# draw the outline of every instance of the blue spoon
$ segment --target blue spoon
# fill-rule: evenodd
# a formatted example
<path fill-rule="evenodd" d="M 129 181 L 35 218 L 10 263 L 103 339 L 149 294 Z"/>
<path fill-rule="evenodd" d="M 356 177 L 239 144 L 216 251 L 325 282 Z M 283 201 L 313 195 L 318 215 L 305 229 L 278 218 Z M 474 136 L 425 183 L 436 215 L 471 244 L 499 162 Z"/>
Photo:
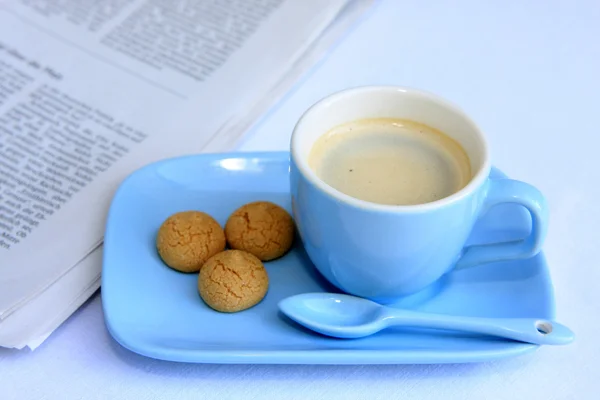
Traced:
<path fill-rule="evenodd" d="M 307 293 L 286 298 L 279 303 L 279 309 L 290 318 L 305 327 L 324 335 L 340 338 L 358 338 L 372 335 L 387 327 L 396 326 L 438 329 L 458 331 L 488 335 L 541 345 L 563 345 L 574 341 L 574 333 L 565 326 L 553 321 L 531 318 L 485 318 L 453 316 L 410 311 L 383 306 L 369 300 L 348 295 L 328 293 Z"/>

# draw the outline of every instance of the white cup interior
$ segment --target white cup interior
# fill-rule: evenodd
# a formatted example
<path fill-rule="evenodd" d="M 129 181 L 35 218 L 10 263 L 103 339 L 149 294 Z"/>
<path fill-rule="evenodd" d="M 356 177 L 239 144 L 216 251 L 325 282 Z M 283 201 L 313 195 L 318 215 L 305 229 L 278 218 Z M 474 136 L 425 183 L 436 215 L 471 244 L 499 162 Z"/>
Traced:
<path fill-rule="evenodd" d="M 298 122 L 292 135 L 291 152 L 300 170 L 306 177 L 331 194 L 362 206 L 366 206 L 365 202 L 347 196 L 324 184 L 309 167 L 308 158 L 313 145 L 318 138 L 338 125 L 365 118 L 396 118 L 412 120 L 439 130 L 456 140 L 467 152 L 473 173 L 470 183 L 460 191 L 444 199 L 418 206 L 397 206 L 371 205 L 375 207 L 391 207 L 398 208 L 436 206 L 462 196 L 488 176 L 490 165 L 488 150 L 485 139 L 476 125 L 465 113 L 450 103 L 434 95 L 418 90 L 389 86 L 375 86 L 350 89 L 332 95 L 323 99 L 307 110 Z"/>

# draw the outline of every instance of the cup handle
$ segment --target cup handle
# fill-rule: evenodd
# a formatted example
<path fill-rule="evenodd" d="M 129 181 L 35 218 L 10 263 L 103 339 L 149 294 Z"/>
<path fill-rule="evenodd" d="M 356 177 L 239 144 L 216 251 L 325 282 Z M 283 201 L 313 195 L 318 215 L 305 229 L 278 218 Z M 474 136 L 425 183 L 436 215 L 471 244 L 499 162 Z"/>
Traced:
<path fill-rule="evenodd" d="M 529 258 L 535 256 L 541 249 L 547 232 L 548 222 L 548 208 L 546 200 L 540 191 L 531 185 L 520 181 L 508 179 L 489 179 L 488 188 L 482 211 L 484 212 L 496 205 L 506 203 L 512 203 L 524 206 L 531 213 L 532 227 L 530 235 L 525 239 L 513 241 L 481 245 L 473 245 L 465 248 L 461 257 L 456 264 L 455 269 L 462 269 L 485 263 L 508 260 Z"/>

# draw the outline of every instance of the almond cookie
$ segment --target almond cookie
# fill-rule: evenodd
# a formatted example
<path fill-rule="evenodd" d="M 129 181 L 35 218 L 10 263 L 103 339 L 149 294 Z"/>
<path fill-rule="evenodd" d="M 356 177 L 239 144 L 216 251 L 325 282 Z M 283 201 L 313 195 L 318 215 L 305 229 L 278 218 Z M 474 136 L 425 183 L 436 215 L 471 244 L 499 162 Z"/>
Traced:
<path fill-rule="evenodd" d="M 292 217 L 281 207 L 273 203 L 265 201 L 260 201 L 247 204 L 237 209 L 229 218 L 225 227 L 225 232 L 228 244 L 231 248 L 246 251 L 254 255 L 264 262 L 280 257 L 290 249 L 294 238 L 294 223 Z"/>
<path fill-rule="evenodd" d="M 169 267 L 182 272 L 198 272 L 207 259 L 225 249 L 226 242 L 224 232 L 218 222 L 208 214 L 197 211 L 184 211 L 172 215 L 164 221 L 159 229 L 156 240 L 157 249 L 161 258 Z"/>
<path fill-rule="evenodd" d="M 207 305 L 217 311 L 229 313 L 245 310 L 259 303 L 267 293 L 269 281 L 267 273 L 261 261 L 250 253 L 238 250 L 227 250 L 211 257 L 201 268 L 198 281 L 198 292 Z"/>

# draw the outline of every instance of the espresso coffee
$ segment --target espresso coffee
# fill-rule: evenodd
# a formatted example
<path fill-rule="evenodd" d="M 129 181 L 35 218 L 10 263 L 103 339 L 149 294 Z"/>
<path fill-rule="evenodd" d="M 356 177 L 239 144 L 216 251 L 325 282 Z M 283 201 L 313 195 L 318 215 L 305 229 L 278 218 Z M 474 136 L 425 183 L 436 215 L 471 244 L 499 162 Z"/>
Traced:
<path fill-rule="evenodd" d="M 455 193 L 464 187 L 472 177 L 470 161 L 465 151 L 458 142 L 447 135 L 431 127 L 408 120 L 378 118 L 361 120 L 344 124 L 336 127 L 319 138 L 313 146 L 309 156 L 309 165 L 321 180 L 341 192 L 353 197 L 370 202 L 388 205 L 414 205 L 427 203 L 442 199 Z"/>

